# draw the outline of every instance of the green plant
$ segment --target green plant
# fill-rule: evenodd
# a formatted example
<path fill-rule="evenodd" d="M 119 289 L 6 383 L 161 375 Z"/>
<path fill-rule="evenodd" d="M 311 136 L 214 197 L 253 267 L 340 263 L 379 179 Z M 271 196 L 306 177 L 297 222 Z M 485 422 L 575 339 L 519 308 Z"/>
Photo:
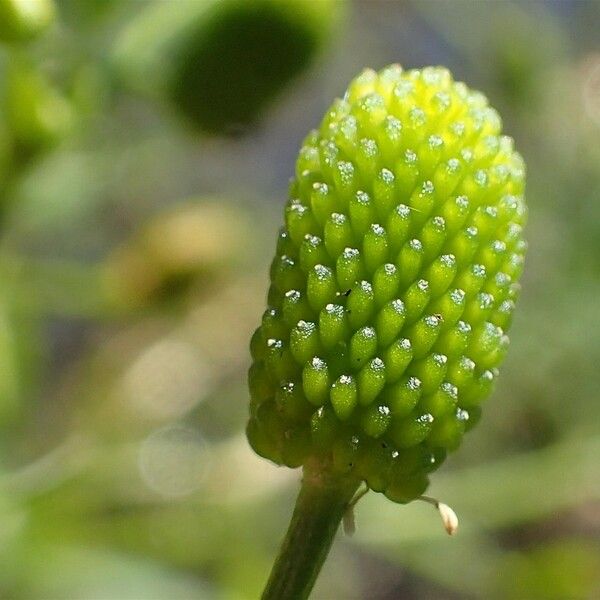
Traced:
<path fill-rule="evenodd" d="M 253 362 L 249 375 L 251 398 L 248 439 L 256 452 L 276 463 L 304 469 L 303 484 L 287 536 L 263 598 L 305 598 L 309 593 L 342 518 L 361 482 L 401 504 L 419 498 L 428 486 L 428 477 L 460 443 L 463 434 L 479 420 L 481 400 L 490 393 L 508 344 L 506 333 L 511 321 L 526 245 L 521 235 L 525 219 L 523 159 L 514 151 L 512 139 L 501 135 L 501 120 L 482 94 L 454 81 L 443 67 L 406 71 L 394 64 L 378 73 L 368 69 L 352 81 L 343 99 L 335 101 L 320 126 L 309 134 L 301 148 L 272 267 L 267 309 L 251 343 Z"/>

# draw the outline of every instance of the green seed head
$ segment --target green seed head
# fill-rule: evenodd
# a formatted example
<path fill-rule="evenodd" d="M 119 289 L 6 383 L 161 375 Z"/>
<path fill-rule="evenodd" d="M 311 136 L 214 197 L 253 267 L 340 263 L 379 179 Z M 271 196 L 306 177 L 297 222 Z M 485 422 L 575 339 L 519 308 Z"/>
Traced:
<path fill-rule="evenodd" d="M 366 70 L 352 81 L 343 99 L 334 101 L 318 129 L 311 132 L 301 148 L 272 267 L 267 309 L 251 343 L 253 363 L 249 373 L 251 404 L 248 438 L 255 451 L 277 463 L 296 467 L 315 457 L 328 461 L 337 472 L 352 474 L 396 502 L 408 502 L 423 493 L 428 483 L 427 474 L 438 467 L 479 417 L 481 401 L 490 393 L 508 345 L 507 330 L 511 322 L 526 245 L 521 235 L 526 216 L 523 159 L 514 151 L 512 139 L 501 134 L 501 121 L 484 96 L 455 81 L 443 67 L 406 71 L 395 65 L 378 72 Z"/>

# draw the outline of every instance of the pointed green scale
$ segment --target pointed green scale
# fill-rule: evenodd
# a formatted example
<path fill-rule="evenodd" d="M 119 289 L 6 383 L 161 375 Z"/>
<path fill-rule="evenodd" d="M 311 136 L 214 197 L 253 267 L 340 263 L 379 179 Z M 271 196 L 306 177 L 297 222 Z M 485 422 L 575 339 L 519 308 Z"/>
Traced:
<path fill-rule="evenodd" d="M 492 312 L 495 305 L 495 297 L 491 294 L 483 291 L 478 293 L 471 301 L 467 303 L 463 316 L 466 321 L 471 322 L 482 322 L 488 320 Z"/>
<path fill-rule="evenodd" d="M 389 447 L 386 442 L 380 442 L 373 440 L 367 448 L 363 460 L 363 467 L 365 471 L 365 477 L 368 485 L 373 491 L 380 492 L 384 492 L 387 487 L 393 460 L 393 454 L 398 452 Z"/>
<path fill-rule="evenodd" d="M 469 413 L 462 409 L 457 409 L 455 413 L 436 420 L 432 427 L 427 440 L 428 445 L 435 447 L 442 447 L 451 451 L 456 449 L 459 445 L 465 430 L 466 424 L 469 418 Z"/>
<path fill-rule="evenodd" d="M 392 410 L 392 414 L 394 418 L 399 418 L 408 415 L 417 404 L 422 394 L 422 383 L 417 377 L 411 376 L 405 376 L 398 382 L 386 388 L 383 397 L 386 403 Z"/>
<path fill-rule="evenodd" d="M 310 272 L 316 265 L 321 264 L 326 266 L 330 266 L 331 260 L 323 241 L 320 237 L 311 234 L 307 234 L 300 246 L 299 253 L 300 265 L 303 271 L 306 273 Z M 289 287 L 294 287 L 293 285 Z"/>
<path fill-rule="evenodd" d="M 417 446 L 400 453 L 393 465 L 393 472 L 391 476 L 390 484 L 399 483 L 404 484 L 405 480 L 409 476 L 415 475 L 422 472 L 424 467 L 428 461 L 429 450 L 421 446 Z"/>
<path fill-rule="evenodd" d="M 466 269 L 459 273 L 455 281 L 456 286 L 463 290 L 466 293 L 467 297 L 474 297 L 481 289 L 486 281 L 487 271 L 484 265 L 476 263 L 471 265 Z"/>
<path fill-rule="evenodd" d="M 389 246 L 391 254 L 396 256 L 398 252 L 408 239 L 411 226 L 411 211 L 409 207 L 401 203 L 396 206 L 390 213 L 387 221 L 386 228 L 388 235 Z"/>
<path fill-rule="evenodd" d="M 272 380 L 265 368 L 263 361 L 257 361 L 252 364 L 249 370 L 248 377 L 249 387 L 251 398 L 259 403 L 273 397 L 275 390 Z"/>
<path fill-rule="evenodd" d="M 267 347 L 265 358 L 265 363 L 267 374 L 268 372 L 274 382 L 286 381 L 294 378 L 300 368 L 286 344 L 283 340 L 273 338 L 269 338 L 266 343 Z"/>
<path fill-rule="evenodd" d="M 501 267 L 506 256 L 507 248 L 506 243 L 501 240 L 496 239 L 486 244 L 481 247 L 475 258 L 476 262 L 484 264 L 489 272 L 497 272 Z"/>
<path fill-rule="evenodd" d="M 498 326 L 505 330 L 509 328 L 512 321 L 513 312 L 515 308 L 515 302 L 509 299 L 503 301 L 498 307 L 490 319 L 493 324 Z"/>
<path fill-rule="evenodd" d="M 351 111 L 355 114 L 361 125 L 361 128 L 366 135 L 371 135 L 376 131 L 379 124 L 384 120 L 387 115 L 387 110 L 385 101 L 381 95 L 373 91 L 359 98 L 352 105 Z"/>
<path fill-rule="evenodd" d="M 391 422 L 391 412 L 388 406 L 383 405 L 371 404 L 363 413 L 361 417 L 361 426 L 364 432 L 369 436 L 373 438 L 379 438 L 385 433 Z"/>
<path fill-rule="evenodd" d="M 382 168 L 377 174 L 373 182 L 373 198 L 376 211 L 380 221 L 385 220 L 395 206 L 396 199 L 395 190 L 395 177 L 392 171 L 386 168 Z"/>
<path fill-rule="evenodd" d="M 278 387 L 275 396 L 275 403 L 282 414 L 289 422 L 298 423 L 305 423 L 312 413 L 314 409 L 307 401 L 302 385 L 295 382 L 288 382 Z"/>
<path fill-rule="evenodd" d="M 390 482 L 384 492 L 387 498 L 394 502 L 401 504 L 406 504 L 417 498 L 423 494 L 427 488 L 429 482 L 427 477 L 421 473 L 409 476 L 401 473 L 394 478 L 390 475 Z"/>
<path fill-rule="evenodd" d="M 456 407 L 458 398 L 458 388 L 450 382 L 443 382 L 437 390 L 423 398 L 419 404 L 419 409 L 426 413 L 430 414 L 436 419 L 441 417 L 454 411 Z"/>
<path fill-rule="evenodd" d="M 265 340 L 261 326 L 255 330 L 251 337 L 250 346 L 250 351 L 253 362 L 254 361 L 253 365 L 256 364 L 256 361 L 262 361 L 265 356 L 266 347 Z"/>
<path fill-rule="evenodd" d="M 483 287 L 482 291 L 493 296 L 494 298 L 494 310 L 509 297 L 510 290 L 510 286 L 512 282 L 512 277 L 502 271 L 498 271 L 493 277 L 489 277 Z"/>
<path fill-rule="evenodd" d="M 484 206 L 479 206 L 476 210 L 472 217 L 473 224 L 478 230 L 482 240 L 489 240 L 498 228 L 498 212 L 495 206 L 486 205 Z"/>
<path fill-rule="evenodd" d="M 415 358 L 421 358 L 427 355 L 440 335 L 442 322 L 443 317 L 436 315 L 426 315 L 413 324 L 407 331 L 407 336 L 411 341 L 413 349 L 413 354 Z"/>
<path fill-rule="evenodd" d="M 428 136 L 420 146 L 418 151 L 419 169 L 422 176 L 428 178 L 432 177 L 433 173 L 440 162 L 444 154 L 444 142 L 442 136 L 433 133 L 432 135 Z M 431 187 L 434 187 L 433 182 Z"/>
<path fill-rule="evenodd" d="M 457 158 L 454 157 L 438 165 L 432 177 L 432 180 L 439 197 L 448 197 L 455 191 L 464 173 L 464 169 L 461 163 Z"/>
<path fill-rule="evenodd" d="M 387 261 L 389 248 L 386 231 L 381 225 L 375 223 L 370 226 L 363 238 L 363 249 L 364 263 L 367 271 L 371 276 L 377 269 L 377 268 Z"/>
<path fill-rule="evenodd" d="M 294 195 L 303 198 L 310 198 L 313 187 L 319 177 L 318 173 L 310 169 L 302 169 L 297 165 L 298 174 L 294 186 Z M 310 213 L 313 218 L 315 218 L 311 209 Z M 310 209 L 310 203 L 306 202 L 307 205 Z"/>
<path fill-rule="evenodd" d="M 412 106 L 405 113 L 405 117 L 404 121 L 405 125 L 404 133 L 407 146 L 416 150 L 424 140 L 427 130 L 427 123 L 428 117 L 424 110 L 419 106 Z M 416 151 L 415 153 L 417 156 L 417 164 L 418 162 L 418 155 Z"/>
<path fill-rule="evenodd" d="M 384 356 L 384 360 L 386 367 L 386 378 L 388 382 L 392 383 L 398 380 L 405 372 L 413 357 L 413 351 L 411 343 L 408 338 L 402 338 L 397 340 L 385 350 Z"/>
<path fill-rule="evenodd" d="M 375 327 L 380 346 L 384 348 L 390 345 L 398 336 L 401 331 L 406 319 L 406 309 L 404 303 L 399 299 L 394 299 L 384 305 L 377 314 L 375 321 Z"/>
<path fill-rule="evenodd" d="M 318 329 L 316 323 L 309 321 L 300 320 L 290 333 L 290 350 L 296 361 L 301 364 L 306 362 L 319 353 L 320 347 L 320 338 Z"/>
<path fill-rule="evenodd" d="M 379 165 L 380 153 L 378 145 L 374 139 L 368 138 L 363 138 L 359 140 L 356 155 L 356 159 L 358 168 L 363 181 L 374 181 Z"/>
<path fill-rule="evenodd" d="M 395 165 L 394 173 L 397 184 L 398 197 L 402 200 L 410 197 L 418 180 L 419 174 L 417 163 L 417 155 L 412 149 L 408 148 L 401 157 L 399 157 Z"/>
<path fill-rule="evenodd" d="M 422 242 L 419 239 L 413 238 L 403 245 L 396 260 L 400 275 L 402 284 L 407 286 L 417 278 L 424 260 L 424 251 Z"/>
<path fill-rule="evenodd" d="M 470 387 L 474 383 L 476 372 L 476 366 L 473 360 L 468 357 L 463 355 L 459 359 L 452 362 L 449 367 L 447 375 L 447 379 L 458 388 L 459 392 Z"/>
<path fill-rule="evenodd" d="M 336 190 L 344 202 L 348 202 L 355 195 L 357 182 L 358 178 L 354 164 L 348 161 L 338 161 L 333 169 L 333 179 Z"/>
<path fill-rule="evenodd" d="M 345 99 L 353 104 L 361 98 L 375 91 L 377 83 L 379 79 L 378 73 L 374 70 L 370 68 L 364 68 L 349 84 L 345 94 Z"/>
<path fill-rule="evenodd" d="M 332 460 L 334 468 L 340 473 L 348 473 L 353 470 L 360 459 L 361 451 L 363 444 L 359 435 L 351 434 L 337 438 L 332 447 Z"/>
<path fill-rule="evenodd" d="M 296 175 L 300 177 L 302 173 L 307 171 L 312 172 L 316 172 L 319 168 L 319 158 L 316 146 L 318 142 L 318 137 L 314 131 L 311 131 L 302 142 L 302 146 L 299 152 L 296 164 Z"/>
<path fill-rule="evenodd" d="M 358 280 L 362 279 L 366 273 L 364 268 L 360 252 L 357 248 L 346 247 L 337 259 L 336 266 L 337 279 L 339 287 L 344 294 L 348 293 Z"/>
<path fill-rule="evenodd" d="M 379 72 L 375 82 L 375 90 L 385 99 L 386 105 L 390 104 L 392 94 L 395 86 L 401 81 L 404 74 L 401 65 L 394 63 L 385 67 Z"/>
<path fill-rule="evenodd" d="M 332 213 L 324 226 L 324 239 L 326 248 L 329 254 L 332 258 L 337 257 L 342 253 L 345 248 L 354 246 L 354 238 L 348 217 L 342 213 Z"/>
<path fill-rule="evenodd" d="M 349 375 L 341 375 L 332 385 L 330 391 L 330 400 L 334 411 L 338 418 L 343 421 L 348 419 L 354 411 L 354 409 L 358 402 L 358 391 L 355 379 Z"/>
<path fill-rule="evenodd" d="M 376 305 L 380 307 L 397 296 L 397 294 L 400 284 L 400 275 L 396 266 L 391 263 L 385 263 L 377 268 L 373 276 L 373 288 Z"/>
<path fill-rule="evenodd" d="M 330 215 L 341 208 L 340 203 L 336 195 L 330 186 L 323 182 L 314 182 L 312 186 L 312 191 L 310 195 L 310 205 L 315 218 L 322 228 Z"/>
<path fill-rule="evenodd" d="M 346 310 L 348 321 L 352 329 L 356 330 L 371 321 L 375 311 L 375 297 L 372 285 L 367 280 L 362 280 L 352 288 L 346 299 Z"/>
<path fill-rule="evenodd" d="M 305 366 L 302 375 L 302 382 L 304 392 L 308 401 L 317 406 L 321 406 L 327 401 L 331 384 L 328 367 L 326 362 L 320 358 L 315 356 Z"/>
<path fill-rule="evenodd" d="M 404 304 L 406 311 L 406 317 L 407 323 L 413 323 L 420 317 L 430 301 L 431 296 L 429 280 L 424 279 L 420 279 L 414 282 L 406 291 L 403 297 Z"/>
<path fill-rule="evenodd" d="M 350 331 L 346 316 L 346 312 L 343 306 L 339 304 L 328 303 L 322 310 L 319 317 L 319 332 L 322 345 L 326 350 L 330 350 L 339 343 L 344 341 Z"/>
<path fill-rule="evenodd" d="M 443 254 L 435 259 L 431 265 L 427 269 L 425 273 L 425 279 L 430 282 L 430 290 L 432 298 L 437 298 L 446 291 L 452 282 L 457 272 L 456 258 L 451 254 Z"/>
<path fill-rule="evenodd" d="M 270 308 L 263 313 L 261 328 L 263 335 L 267 338 L 284 338 L 288 336 L 289 329 L 284 321 L 281 313 L 278 309 Z"/>
<path fill-rule="evenodd" d="M 295 289 L 293 289 L 286 292 L 281 303 L 281 311 L 284 319 L 288 327 L 292 327 L 302 320 L 310 320 L 313 314 L 313 312 L 308 304 L 305 294 Z"/>
<path fill-rule="evenodd" d="M 435 350 L 450 357 L 457 356 L 465 352 L 468 346 L 472 330 L 471 325 L 460 319 L 452 328 L 441 334 L 435 344 Z"/>
<path fill-rule="evenodd" d="M 389 114 L 380 124 L 378 141 L 382 160 L 387 164 L 393 164 L 393 162 L 400 152 L 403 139 L 402 130 L 403 128 L 401 120 Z"/>
<path fill-rule="evenodd" d="M 476 253 L 479 247 L 480 237 L 477 228 L 473 226 L 468 227 L 457 232 L 447 243 L 446 246 L 447 251 L 455 256 L 459 271 L 463 268 L 471 264 Z"/>
<path fill-rule="evenodd" d="M 338 175 L 334 175 L 337 171 L 337 161 L 340 150 L 333 140 L 329 139 L 321 139 L 318 146 L 321 169 L 325 180 L 333 184 L 337 176 Z M 340 196 L 342 195 L 337 194 L 341 201 L 343 202 L 347 199 Z"/>
<path fill-rule="evenodd" d="M 310 445 L 310 434 L 306 427 L 297 427 L 286 429 L 284 433 L 284 442 L 281 448 L 283 461 L 293 469 L 302 465 L 308 456 Z"/>
<path fill-rule="evenodd" d="M 476 406 L 490 393 L 493 387 L 497 374 L 496 375 L 493 370 L 488 369 L 475 376 L 474 384 L 468 387 L 465 387 L 461 395 L 460 404 L 462 407 L 469 408 Z"/>
<path fill-rule="evenodd" d="M 337 293 L 337 283 L 332 269 L 322 264 L 318 264 L 308 273 L 307 284 L 307 296 L 309 304 L 313 310 L 318 312 L 327 304 L 335 300 Z"/>
<path fill-rule="evenodd" d="M 371 360 L 359 371 L 357 376 L 358 390 L 358 402 L 362 405 L 369 405 L 376 399 L 384 387 L 386 380 L 386 374 L 385 365 L 381 358 L 376 357 Z"/>
<path fill-rule="evenodd" d="M 346 115 L 339 120 L 332 129 L 335 132 L 333 137 L 338 147 L 346 154 L 355 155 L 356 151 L 358 132 L 358 120 L 352 115 Z"/>
<path fill-rule="evenodd" d="M 461 317 L 465 309 L 466 299 L 466 294 L 461 288 L 455 288 L 447 291 L 428 306 L 432 314 L 441 315 L 442 317 L 441 325 L 443 330 L 446 330 L 453 326 Z"/>
<path fill-rule="evenodd" d="M 425 413 L 414 416 L 410 416 L 395 422 L 391 427 L 390 434 L 396 445 L 400 448 L 410 448 L 416 446 L 426 439 L 431 430 L 434 418 L 431 414 Z"/>
<path fill-rule="evenodd" d="M 417 378 L 422 382 L 422 388 L 423 394 L 429 394 L 437 389 L 444 379 L 446 374 L 448 361 L 447 356 L 439 353 L 434 353 L 426 355 L 426 357 L 414 362 L 411 366 L 411 374 Z"/>
<path fill-rule="evenodd" d="M 425 262 L 431 262 L 439 255 L 447 238 L 446 226 L 445 219 L 440 216 L 432 216 L 424 225 L 420 234 L 420 238 L 424 252 L 423 256 Z"/>
<path fill-rule="evenodd" d="M 413 211 L 412 219 L 419 227 L 425 222 L 432 212 L 435 205 L 435 189 L 433 184 L 430 180 L 426 180 L 422 184 L 420 188 L 415 190 L 408 199 L 408 205 Z"/>
<path fill-rule="evenodd" d="M 271 280 L 278 290 L 283 292 L 303 286 L 305 279 L 305 275 L 302 271 L 296 260 L 285 254 L 277 255 L 272 263 L 270 272 Z"/>
<path fill-rule="evenodd" d="M 451 198 L 442 206 L 441 215 L 445 220 L 447 232 L 449 236 L 455 235 L 459 229 L 463 227 L 469 215 L 469 210 L 470 206 L 468 198 L 463 195 L 462 195 Z"/>
<path fill-rule="evenodd" d="M 350 360 L 353 367 L 358 370 L 371 358 L 375 355 L 378 345 L 377 335 L 375 329 L 369 326 L 365 326 L 352 335 L 349 346 L 350 352 Z"/>
<path fill-rule="evenodd" d="M 425 491 L 428 473 L 436 469 L 480 418 L 482 401 L 491 392 L 508 345 L 507 330 L 513 317 L 526 248 L 523 233 L 527 212 L 524 196 L 524 165 L 510 138 L 502 135 L 500 120 L 483 95 L 454 80 L 446 69 L 435 67 L 406 71 L 393 64 L 379 72 L 367 69 L 352 81 L 343 99 L 334 102 L 318 128 L 305 137 L 298 159 L 270 273 L 269 305 L 251 341 L 249 440 L 259 454 L 292 467 L 317 459 L 340 473 L 361 479 L 396 502 L 408 502 Z"/>
<path fill-rule="evenodd" d="M 316 451 L 329 450 L 334 440 L 339 428 L 339 422 L 332 406 L 327 405 L 321 407 L 313 413 L 310 419 L 310 424 L 311 438 Z"/>
<path fill-rule="evenodd" d="M 362 238 L 374 221 L 376 214 L 374 205 L 369 194 L 364 191 L 360 190 L 351 198 L 349 205 L 349 212 L 352 229 L 358 239 Z"/>
<path fill-rule="evenodd" d="M 310 208 L 299 201 L 295 200 L 290 202 L 286 209 L 286 227 L 293 242 L 297 247 L 307 234 L 315 234 L 318 230 L 318 226 L 311 212 Z"/>

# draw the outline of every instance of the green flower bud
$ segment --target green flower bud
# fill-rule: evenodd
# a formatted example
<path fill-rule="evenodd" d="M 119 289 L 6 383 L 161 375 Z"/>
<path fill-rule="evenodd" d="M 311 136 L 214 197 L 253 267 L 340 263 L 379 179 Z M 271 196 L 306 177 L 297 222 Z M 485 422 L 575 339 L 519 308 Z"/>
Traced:
<path fill-rule="evenodd" d="M 422 494 L 428 484 L 427 474 L 437 468 L 479 418 L 481 401 L 490 393 L 508 344 L 506 330 L 511 320 L 526 245 L 521 235 L 527 212 L 524 200 L 524 165 L 510 138 L 501 135 L 501 121 L 483 95 L 453 81 L 448 71 L 440 67 L 406 71 L 395 64 L 377 73 L 367 69 L 352 82 L 342 100 L 335 100 L 318 130 L 311 132 L 301 148 L 272 272 L 269 310 L 281 315 L 276 332 L 270 320 L 264 321 L 252 339 L 254 361 L 250 373 L 252 402 L 248 434 L 253 448 L 264 457 L 292 467 L 318 457 L 340 473 L 352 474 L 396 502 L 408 502 Z M 295 390 L 292 408 L 271 399 L 292 397 L 288 390 Z"/>

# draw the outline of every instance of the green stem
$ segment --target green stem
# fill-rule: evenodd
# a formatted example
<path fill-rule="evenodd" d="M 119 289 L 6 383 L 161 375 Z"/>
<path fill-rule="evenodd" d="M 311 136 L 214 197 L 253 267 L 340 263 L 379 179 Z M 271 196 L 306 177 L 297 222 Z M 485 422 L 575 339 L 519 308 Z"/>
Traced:
<path fill-rule="evenodd" d="M 303 600 L 308 598 L 332 544 L 340 523 L 360 483 L 358 480 L 331 476 L 326 470 L 305 465 L 303 479 L 290 524 L 281 548 L 262 596 L 262 600 Z"/>

